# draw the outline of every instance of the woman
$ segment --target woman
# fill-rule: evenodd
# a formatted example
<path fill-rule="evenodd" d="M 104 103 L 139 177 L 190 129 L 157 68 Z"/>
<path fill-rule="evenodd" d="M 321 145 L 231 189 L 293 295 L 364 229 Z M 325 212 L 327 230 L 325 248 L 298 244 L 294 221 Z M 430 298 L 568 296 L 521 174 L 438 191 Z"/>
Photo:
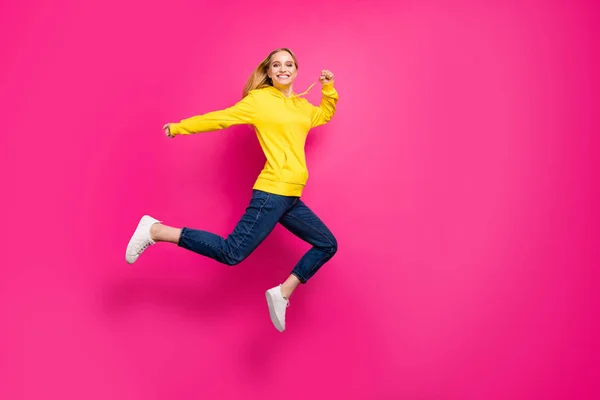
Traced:
<path fill-rule="evenodd" d="M 127 247 L 125 260 L 130 264 L 135 262 L 144 250 L 157 242 L 169 242 L 228 265 L 236 265 L 249 256 L 274 228 L 278 223 L 313 246 L 299 261 L 285 282 L 266 291 L 266 296 L 271 320 L 279 332 L 285 331 L 285 315 L 291 295 L 300 283 L 305 283 L 337 252 L 337 243 L 332 233 L 314 213 L 299 199 L 308 179 L 304 148 L 308 130 L 329 122 L 335 113 L 338 94 L 333 85 L 334 74 L 327 70 L 321 71 L 322 98 L 318 108 L 300 96 L 308 93 L 294 94 L 293 84 L 298 72 L 298 64 L 295 56 L 288 48 L 274 50 L 250 75 L 243 92 L 242 100 L 230 108 L 184 119 L 177 123 L 168 123 L 163 128 L 167 137 L 219 130 L 235 125 L 246 124 L 253 125 L 266 158 L 266 162 L 253 187 L 250 203 L 234 230 L 227 238 L 205 231 L 184 227 L 180 229 L 168 226 L 148 215 L 142 217 Z"/>

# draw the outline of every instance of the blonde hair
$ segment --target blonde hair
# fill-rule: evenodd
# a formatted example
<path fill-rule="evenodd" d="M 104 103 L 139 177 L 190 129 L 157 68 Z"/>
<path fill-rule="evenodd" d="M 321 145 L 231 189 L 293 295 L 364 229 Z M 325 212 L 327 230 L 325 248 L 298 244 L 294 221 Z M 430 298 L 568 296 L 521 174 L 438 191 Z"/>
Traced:
<path fill-rule="evenodd" d="M 251 90 L 253 90 L 269 86 L 273 86 L 273 82 L 267 73 L 273 55 L 281 51 L 284 51 L 289 53 L 293 59 L 295 64 L 296 68 L 298 68 L 298 64 L 297 60 L 295 56 L 290 49 L 286 48 L 278 48 L 280 49 L 273 50 L 256 68 L 250 75 L 243 90 L 243 94 L 242 98 L 246 97 Z"/>

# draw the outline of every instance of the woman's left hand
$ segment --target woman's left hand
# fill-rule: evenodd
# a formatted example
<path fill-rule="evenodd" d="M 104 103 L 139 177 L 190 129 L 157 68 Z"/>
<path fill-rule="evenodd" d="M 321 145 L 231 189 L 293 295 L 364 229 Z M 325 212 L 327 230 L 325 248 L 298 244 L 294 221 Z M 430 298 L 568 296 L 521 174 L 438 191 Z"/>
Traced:
<path fill-rule="evenodd" d="M 321 84 L 327 84 L 333 82 L 334 78 L 334 76 L 332 72 L 328 70 L 322 70 L 321 73 L 320 80 Z"/>

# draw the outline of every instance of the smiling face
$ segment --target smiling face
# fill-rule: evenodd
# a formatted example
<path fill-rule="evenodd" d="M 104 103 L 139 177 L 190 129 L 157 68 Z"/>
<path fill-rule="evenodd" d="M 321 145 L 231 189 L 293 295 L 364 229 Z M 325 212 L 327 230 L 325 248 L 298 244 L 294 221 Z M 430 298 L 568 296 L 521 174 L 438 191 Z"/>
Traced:
<path fill-rule="evenodd" d="M 274 87 L 279 88 L 285 88 L 291 86 L 297 75 L 297 65 L 292 55 L 286 51 L 280 51 L 272 55 L 267 71 L 267 75 L 271 78 Z"/>

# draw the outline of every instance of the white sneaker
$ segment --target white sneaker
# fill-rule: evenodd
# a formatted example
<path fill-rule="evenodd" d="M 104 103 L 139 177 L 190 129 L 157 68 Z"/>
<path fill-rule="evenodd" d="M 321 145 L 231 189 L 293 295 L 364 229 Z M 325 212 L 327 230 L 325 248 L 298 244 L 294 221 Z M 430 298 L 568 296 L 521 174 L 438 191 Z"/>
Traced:
<path fill-rule="evenodd" d="M 289 305 L 289 301 L 282 296 L 281 292 L 280 285 L 268 290 L 266 293 L 266 297 L 268 305 L 271 320 L 274 325 L 278 331 L 283 332 L 285 329 L 285 317 L 286 309 Z"/>
<path fill-rule="evenodd" d="M 126 260 L 129 264 L 133 264 L 147 247 L 156 243 L 151 239 L 150 232 L 151 226 L 155 223 L 159 223 L 161 222 L 145 214 L 141 219 L 128 244 L 126 252 Z"/>

